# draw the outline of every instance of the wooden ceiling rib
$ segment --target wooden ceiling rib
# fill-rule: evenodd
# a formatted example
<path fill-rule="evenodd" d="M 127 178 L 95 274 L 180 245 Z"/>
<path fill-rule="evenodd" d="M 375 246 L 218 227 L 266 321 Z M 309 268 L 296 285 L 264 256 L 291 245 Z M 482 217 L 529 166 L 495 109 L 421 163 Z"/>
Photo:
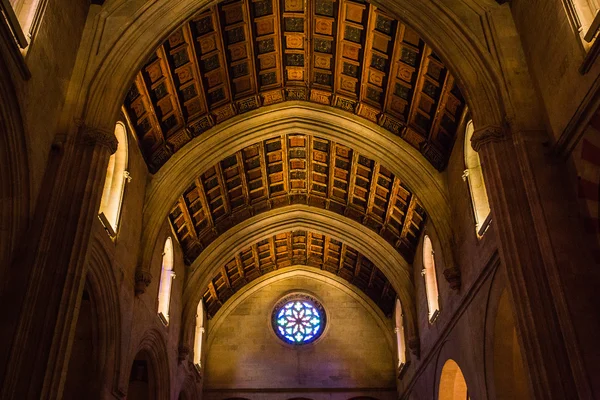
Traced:
<path fill-rule="evenodd" d="M 368 296 L 389 316 L 393 312 L 396 294 L 385 276 L 370 260 L 353 248 L 331 237 L 304 230 L 299 230 L 276 235 L 252 245 L 242 250 L 220 268 L 203 292 L 203 299 L 209 318 L 213 317 L 223 304 L 245 285 L 265 274 L 281 268 L 297 265 L 303 265 L 318 268 L 334 274 L 346 280 L 361 290 Z"/>
<path fill-rule="evenodd" d="M 191 264 L 210 243 L 229 228 L 254 215 L 273 209 L 293 204 L 303 204 L 329 210 L 357 221 L 377 233 L 388 242 L 411 264 L 426 218 L 426 214 L 420 202 L 404 185 L 399 177 L 395 176 L 383 165 L 362 155 L 343 145 L 314 136 L 301 134 L 288 134 L 248 146 L 222 160 L 202 173 L 172 207 L 169 218 L 183 249 L 186 263 Z M 313 242 L 306 254 L 310 256 L 314 248 L 316 253 L 328 256 L 331 243 L 326 240 Z M 277 251 L 267 256 L 277 260 Z M 262 257 L 260 248 L 255 251 Z"/>
<path fill-rule="evenodd" d="M 301 100 L 332 106 L 360 116 L 380 125 L 417 148 L 439 171 L 444 169 L 453 146 L 459 120 L 465 110 L 465 102 L 452 76 L 431 48 L 409 27 L 387 15 L 375 6 L 361 0 L 230 0 L 211 6 L 178 29 L 157 49 L 136 77 L 124 100 L 124 108 L 133 123 L 140 146 L 151 172 L 155 172 L 176 152 L 191 140 L 217 124 L 234 116 L 260 107 L 289 100 Z"/>

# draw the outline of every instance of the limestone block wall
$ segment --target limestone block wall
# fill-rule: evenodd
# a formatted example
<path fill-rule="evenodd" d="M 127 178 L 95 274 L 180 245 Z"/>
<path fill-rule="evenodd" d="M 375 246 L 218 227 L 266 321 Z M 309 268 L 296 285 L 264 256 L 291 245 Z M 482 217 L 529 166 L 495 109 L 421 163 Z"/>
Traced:
<path fill-rule="evenodd" d="M 413 264 L 413 276 L 416 293 L 419 339 L 419 357 L 409 351 L 409 363 L 398 382 L 399 393 L 406 399 L 428 399 L 437 398 L 437 388 L 441 371 L 445 361 L 451 358 L 457 362 L 465 377 L 472 398 L 483 399 L 489 398 L 485 372 L 486 357 L 484 353 L 486 334 L 486 320 L 488 302 L 498 301 L 499 292 L 493 295 L 496 300 L 490 300 L 490 289 L 493 278 L 503 267 L 497 262 L 497 241 L 493 223 L 481 238 L 476 235 L 474 217 L 468 184 L 462 178 L 465 167 L 463 151 L 466 120 L 462 124 L 447 170 L 447 175 L 454 233 L 453 254 L 454 260 L 450 261 L 443 258 L 435 228 L 429 224 L 424 231 L 432 239 L 435 256 L 440 308 L 440 313 L 433 323 L 429 322 L 425 280 L 421 273 L 423 266 L 423 250 L 422 239 Z M 452 289 L 443 272 L 455 266 L 461 272 L 460 289 Z M 502 279 L 499 285 L 504 288 L 506 283 Z M 489 313 L 495 315 L 493 308 Z"/>
<path fill-rule="evenodd" d="M 594 87 L 600 72 L 600 63 L 596 62 L 585 75 L 580 74 L 579 70 L 584 60 L 586 53 L 570 23 L 562 0 L 550 1 L 513 0 L 510 5 L 512 13 L 528 63 L 529 70 L 546 109 L 549 127 L 555 139 L 559 138 L 576 112 L 590 90 Z"/>
<path fill-rule="evenodd" d="M 345 399 L 366 395 L 381 399 L 395 398 L 394 360 L 391 319 L 382 316 L 377 317 L 372 314 L 361 300 L 336 286 L 307 276 L 294 276 L 267 285 L 246 296 L 222 316 L 218 314 L 207 325 L 208 331 L 204 377 L 204 399 L 224 399 L 232 397 L 241 397 L 253 400 L 304 397 L 315 399 Z M 325 332 L 316 342 L 296 348 L 282 342 L 272 331 L 270 318 L 273 306 L 285 293 L 301 290 L 314 294 L 322 303 L 326 310 L 328 321 Z M 381 317 L 386 325 L 387 335 L 376 319 Z"/>

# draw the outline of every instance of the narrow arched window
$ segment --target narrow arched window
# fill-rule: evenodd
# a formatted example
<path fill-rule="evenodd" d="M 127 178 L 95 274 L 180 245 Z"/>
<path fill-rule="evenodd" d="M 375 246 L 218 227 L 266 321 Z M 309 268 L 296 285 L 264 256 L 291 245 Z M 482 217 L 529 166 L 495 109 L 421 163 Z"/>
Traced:
<path fill-rule="evenodd" d="M 165 325 L 168 325 L 169 321 L 169 312 L 172 282 L 175 277 L 175 274 L 173 270 L 173 246 L 171 236 L 166 241 L 164 246 L 160 279 L 159 287 L 158 306 L 158 314 Z"/>
<path fill-rule="evenodd" d="M 118 144 L 116 152 L 110 156 L 105 181 L 99 213 L 99 217 L 112 238 L 116 236 L 125 186 L 125 182 L 129 180 L 129 175 L 127 171 L 128 155 L 127 132 L 125 125 L 121 122 L 117 122 L 115 130 L 115 134 Z"/>
<path fill-rule="evenodd" d="M 563 0 L 566 12 L 573 29 L 582 42 L 584 49 L 589 49 L 597 36 L 600 20 L 599 16 L 600 6 L 600 2 L 597 0 Z"/>
<path fill-rule="evenodd" d="M 395 313 L 395 330 L 397 347 L 398 367 L 399 373 L 403 369 L 406 364 L 406 350 L 405 337 L 402 308 L 400 300 L 396 298 Z"/>
<path fill-rule="evenodd" d="M 201 299 L 197 307 L 196 322 L 195 334 L 194 343 L 194 364 L 198 371 L 200 371 L 202 367 L 202 348 L 204 332 L 204 318 L 203 303 Z"/>
<path fill-rule="evenodd" d="M 478 237 L 482 236 L 489 226 L 491 218 L 489 201 L 484 181 L 479 155 L 471 146 L 471 141 L 474 131 L 473 121 L 469 121 L 466 128 L 464 153 L 465 157 L 465 165 L 466 169 L 463 176 L 469 187 L 471 195 L 472 205 L 475 221 L 475 227 Z"/>
<path fill-rule="evenodd" d="M 423 244 L 423 266 L 422 275 L 424 276 L 426 293 L 428 308 L 429 321 L 433 322 L 439 313 L 439 298 L 437 280 L 435 266 L 434 252 L 430 238 L 425 234 Z"/>

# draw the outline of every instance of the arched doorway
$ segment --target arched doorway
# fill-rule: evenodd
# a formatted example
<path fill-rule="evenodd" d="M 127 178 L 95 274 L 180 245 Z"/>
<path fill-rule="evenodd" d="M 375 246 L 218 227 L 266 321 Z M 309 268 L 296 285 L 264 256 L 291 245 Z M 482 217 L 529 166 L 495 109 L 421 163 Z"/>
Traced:
<path fill-rule="evenodd" d="M 463 374 L 457 363 L 454 360 L 450 359 L 445 363 L 441 373 L 439 386 L 438 397 L 439 400 L 470 400 L 467 385 Z"/>
<path fill-rule="evenodd" d="M 525 371 L 522 358 L 521 351 L 516 332 L 515 324 L 511 307 L 510 300 L 507 290 L 505 289 L 500 298 L 494 328 L 493 357 L 493 361 L 495 392 L 497 400 L 521 399 L 526 400 L 530 398 Z"/>
<path fill-rule="evenodd" d="M 156 399 L 155 388 L 155 384 L 153 378 L 152 364 L 147 352 L 142 351 L 137 354 L 133 362 L 130 374 L 128 391 L 126 399 L 131 400 L 152 400 Z"/>
<path fill-rule="evenodd" d="M 80 309 L 75 332 L 64 390 L 63 395 L 64 399 L 88 398 L 92 398 L 97 383 L 96 379 L 98 375 L 97 360 L 97 339 L 95 336 L 97 321 L 95 312 L 90 294 L 86 287 L 82 294 Z"/>

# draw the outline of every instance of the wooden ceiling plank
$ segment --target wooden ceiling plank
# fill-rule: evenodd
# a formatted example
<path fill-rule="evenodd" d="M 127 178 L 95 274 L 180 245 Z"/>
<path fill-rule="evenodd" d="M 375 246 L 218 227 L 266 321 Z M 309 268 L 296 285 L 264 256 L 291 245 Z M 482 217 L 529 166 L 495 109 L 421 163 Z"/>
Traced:
<path fill-rule="evenodd" d="M 246 174 L 246 170 L 244 166 L 244 162 L 242 152 L 241 150 L 235 153 L 237 164 L 237 166 L 240 178 L 242 190 L 242 195 L 243 195 L 246 206 L 250 206 L 250 195 L 249 191 L 247 178 Z"/>
<path fill-rule="evenodd" d="M 409 231 L 412 219 L 417 203 L 416 195 L 412 194 L 411 197 L 403 222 L 401 235 L 400 236 L 401 240 L 406 238 Z"/>
<path fill-rule="evenodd" d="M 288 232 L 286 233 L 287 245 L 287 251 L 290 262 L 292 262 L 293 256 L 293 249 L 292 232 Z"/>
<path fill-rule="evenodd" d="M 256 244 L 255 244 L 251 246 L 251 247 L 253 258 L 255 265 L 256 268 L 260 275 L 262 275 L 262 272 L 260 264 L 260 260 L 258 252 L 258 249 Z"/>
<path fill-rule="evenodd" d="M 385 113 L 388 110 L 394 91 L 392 88 L 395 86 L 397 76 L 400 65 L 400 57 L 403 39 L 406 27 L 403 23 L 397 22 L 397 26 L 395 40 L 392 40 L 392 47 L 393 45 L 390 69 L 390 75 L 388 78 L 385 90 L 385 97 L 383 109 Z"/>
<path fill-rule="evenodd" d="M 224 305 L 223 304 L 221 300 L 219 298 L 215 287 L 213 282 L 211 281 L 208 286 L 209 291 L 211 295 L 219 305 L 220 306 Z"/>
<path fill-rule="evenodd" d="M 240 253 L 236 253 L 235 257 L 235 261 L 238 272 L 240 276 L 244 281 L 245 279 L 245 273 L 244 269 L 243 264 Z"/>
<path fill-rule="evenodd" d="M 362 264 L 362 259 L 363 257 L 361 253 L 357 253 L 357 255 L 354 273 L 354 278 L 356 278 L 359 276 Z"/>
<path fill-rule="evenodd" d="M 330 143 L 329 161 L 328 176 L 328 185 L 327 189 L 328 199 L 332 199 L 333 195 L 334 180 L 335 166 L 336 155 L 335 151 L 336 143 L 332 141 Z"/>
<path fill-rule="evenodd" d="M 215 226 L 213 217 L 211 209 L 210 209 L 208 200 L 202 183 L 200 178 L 196 178 L 195 182 L 196 190 L 197 190 L 202 207 L 205 211 L 205 214 L 208 221 L 208 224 L 211 228 Z"/>
<path fill-rule="evenodd" d="M 352 151 L 352 157 L 349 174 L 348 190 L 347 197 L 347 206 L 352 206 L 352 199 L 354 195 L 354 191 L 357 172 L 359 155 L 357 151 Z"/>
<path fill-rule="evenodd" d="M 227 61 L 226 52 L 227 47 L 225 43 L 224 37 L 225 31 L 225 25 L 221 22 L 221 18 L 218 5 L 214 5 L 213 8 L 214 17 L 219 31 L 217 35 L 217 41 L 220 47 L 218 48 L 221 50 L 220 55 L 220 59 L 224 64 L 220 66 L 221 69 L 225 76 L 223 80 L 223 85 L 228 94 L 230 102 L 234 100 L 234 96 L 231 87 L 231 83 L 232 81 L 230 75 Z"/>
<path fill-rule="evenodd" d="M 386 279 L 384 286 L 382 290 L 379 302 L 383 301 L 389 291 L 391 286 L 390 282 Z"/>
<path fill-rule="evenodd" d="M 253 22 L 251 16 L 252 15 L 251 8 L 252 0 L 243 0 L 244 4 L 245 13 L 246 25 L 251 37 L 250 45 L 248 46 L 249 50 L 249 61 L 251 64 L 248 71 L 252 71 L 253 77 L 254 88 L 255 88 L 254 92 L 257 93 L 259 92 L 259 88 L 258 75 L 256 64 L 256 60 L 255 49 L 254 43 L 256 43 L 256 36 Z"/>
<path fill-rule="evenodd" d="M 440 128 L 441 122 L 444 115 L 444 111 L 447 103 L 447 99 L 451 88 L 451 84 L 453 80 L 450 73 L 447 72 L 443 82 L 442 89 L 440 93 L 433 123 L 428 138 L 431 142 L 433 134 Z"/>
<path fill-rule="evenodd" d="M 164 43 L 157 49 L 157 53 L 161 62 L 161 64 L 164 69 L 166 73 L 166 79 L 172 91 L 170 95 L 174 104 L 174 112 L 176 113 L 178 121 L 178 125 L 182 125 L 181 128 L 185 127 L 185 121 L 184 116 L 179 99 L 177 95 L 177 88 L 176 88 L 173 76 L 173 72 L 169 66 L 167 58 L 166 51 Z"/>
<path fill-rule="evenodd" d="M 224 265 L 223 265 L 220 272 L 227 287 L 227 288 L 231 288 L 231 282 L 227 272 L 226 266 Z"/>
<path fill-rule="evenodd" d="M 330 237 L 328 236 L 324 236 L 323 254 L 322 261 L 321 269 L 324 269 L 328 256 L 330 244 Z"/>
<path fill-rule="evenodd" d="M 278 263 L 275 250 L 276 249 L 275 242 L 275 236 L 271 236 L 269 239 L 269 245 L 270 257 L 273 263 L 276 270 L 279 269 Z"/>
<path fill-rule="evenodd" d="M 223 171 L 220 162 L 218 162 L 215 168 L 218 182 L 221 192 L 221 196 L 223 199 L 223 205 L 225 210 L 225 214 L 230 214 L 232 209 L 228 194 L 228 191 L 225 182 Z"/>
<path fill-rule="evenodd" d="M 369 75 L 371 67 L 371 59 L 373 55 L 373 47 L 372 49 L 374 31 L 375 7 L 368 3 L 365 11 L 368 15 L 366 30 L 364 33 L 365 37 L 365 47 L 363 52 L 362 67 L 362 72 L 359 83 L 359 100 L 361 103 L 365 99 L 369 80 Z"/>
<path fill-rule="evenodd" d="M 149 112 L 149 118 L 153 128 L 156 132 L 160 134 L 163 141 L 166 141 L 165 137 L 165 133 L 163 132 L 162 127 L 158 120 L 156 107 L 158 106 L 151 100 L 148 88 L 143 77 L 142 72 L 141 72 L 136 76 L 137 87 L 138 89 L 147 101 L 145 104 L 149 107 L 146 107 L 147 112 Z"/>
<path fill-rule="evenodd" d="M 182 211 L 185 223 L 189 228 L 188 230 L 194 239 L 198 240 L 198 233 L 196 230 L 195 224 L 194 224 L 189 210 L 185 202 L 185 200 L 183 196 L 181 196 L 178 202 Z"/>
<path fill-rule="evenodd" d="M 377 268 L 373 265 L 372 264 L 372 268 L 369 280 L 368 287 L 368 288 L 372 288 L 373 286 L 374 280 L 377 272 Z"/>
<path fill-rule="evenodd" d="M 194 37 L 191 31 L 190 23 L 183 24 L 183 31 L 184 37 L 190 48 L 192 55 L 191 59 L 189 61 L 192 65 L 192 69 L 195 83 L 199 86 L 198 89 L 198 99 L 202 102 L 203 110 L 208 111 L 209 107 L 207 101 L 207 97 L 203 94 L 207 93 L 206 90 L 199 67 L 198 58 Z"/>
<path fill-rule="evenodd" d="M 415 85 L 413 89 L 413 95 L 408 114 L 407 125 L 414 119 L 414 115 L 417 111 L 418 107 L 418 101 L 420 92 L 423 86 L 424 81 L 426 72 L 425 66 L 427 58 L 431 52 L 430 47 L 426 44 L 424 44 L 418 69 L 418 76 Z"/>
<path fill-rule="evenodd" d="M 388 202 L 384 220 L 383 228 L 389 224 L 393 211 L 400 186 L 400 180 L 398 177 L 394 176 L 391 193 Z"/>
<path fill-rule="evenodd" d="M 261 176 L 265 190 L 267 200 L 271 197 L 269 184 L 268 179 L 266 163 L 265 141 L 260 143 L 258 148 L 259 152 L 259 159 L 261 171 Z"/>
<path fill-rule="evenodd" d="M 369 216 L 372 212 L 376 191 L 378 178 L 380 170 L 380 164 L 375 161 L 372 172 L 372 176 L 369 188 L 368 198 L 367 205 L 366 216 Z"/>

